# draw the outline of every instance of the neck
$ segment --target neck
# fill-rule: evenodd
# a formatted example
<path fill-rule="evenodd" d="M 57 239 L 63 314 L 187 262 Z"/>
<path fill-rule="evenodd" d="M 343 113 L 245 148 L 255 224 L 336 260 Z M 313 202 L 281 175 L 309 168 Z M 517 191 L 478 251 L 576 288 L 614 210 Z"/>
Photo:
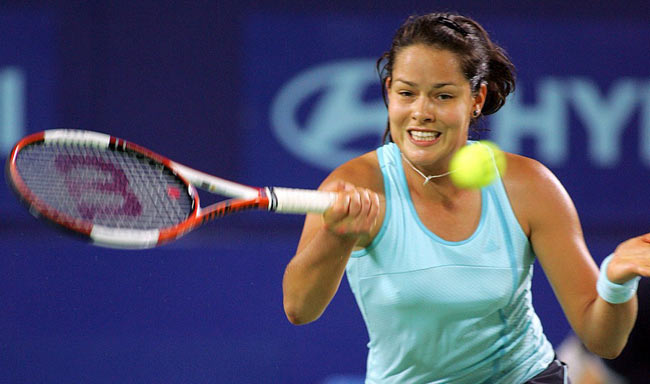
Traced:
<path fill-rule="evenodd" d="M 420 199 L 424 199 L 430 203 L 436 203 L 441 205 L 443 209 L 450 212 L 460 208 L 463 204 L 461 201 L 463 197 L 468 196 L 468 190 L 463 190 L 456 187 L 449 178 L 445 179 L 445 177 L 454 172 L 449 171 L 439 174 L 427 176 L 415 166 L 402 154 L 402 158 L 407 165 L 417 174 L 417 177 L 423 180 L 422 184 L 418 185 L 416 177 L 413 173 L 407 176 L 407 183 L 412 196 L 419 196 Z"/>
<path fill-rule="evenodd" d="M 441 174 L 433 175 L 426 175 L 411 163 L 404 155 L 405 154 L 401 154 L 402 157 L 405 162 L 417 173 L 424 179 L 424 181 L 422 185 L 425 185 L 434 179 L 445 177 L 456 171 L 449 171 Z"/>

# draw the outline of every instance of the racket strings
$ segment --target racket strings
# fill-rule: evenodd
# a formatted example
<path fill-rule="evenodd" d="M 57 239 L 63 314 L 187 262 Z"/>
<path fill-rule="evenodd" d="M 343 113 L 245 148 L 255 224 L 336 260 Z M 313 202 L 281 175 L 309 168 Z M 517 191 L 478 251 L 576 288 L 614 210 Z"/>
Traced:
<path fill-rule="evenodd" d="M 31 144 L 19 152 L 15 162 L 19 174 L 34 197 L 62 215 L 72 219 L 113 228 L 128 229 L 157 229 L 171 227 L 185 220 L 192 211 L 194 203 L 184 182 L 163 165 L 136 152 L 62 142 Z"/>

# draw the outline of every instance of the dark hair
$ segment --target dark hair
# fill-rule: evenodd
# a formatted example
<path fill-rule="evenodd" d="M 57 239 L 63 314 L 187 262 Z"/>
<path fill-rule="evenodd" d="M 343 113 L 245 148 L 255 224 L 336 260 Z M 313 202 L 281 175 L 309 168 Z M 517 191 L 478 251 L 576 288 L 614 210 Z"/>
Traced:
<path fill-rule="evenodd" d="M 475 21 L 467 17 L 456 14 L 444 13 L 432 13 L 421 16 L 410 16 L 396 32 L 393 38 L 390 50 L 384 53 L 377 61 L 377 70 L 380 77 L 384 102 L 387 106 L 387 99 L 386 78 L 391 77 L 396 56 L 402 49 L 415 44 L 424 44 L 451 51 L 459 57 L 461 69 L 469 83 L 472 92 L 477 92 L 482 84 L 486 84 L 487 88 L 486 100 L 480 115 L 488 115 L 496 112 L 504 105 L 507 95 L 514 91 L 515 85 L 515 67 L 509 59 L 504 49 L 492 42 L 484 28 Z M 391 140 L 389 122 L 382 141 Z M 471 125 L 477 122 L 477 118 L 472 117 Z"/>

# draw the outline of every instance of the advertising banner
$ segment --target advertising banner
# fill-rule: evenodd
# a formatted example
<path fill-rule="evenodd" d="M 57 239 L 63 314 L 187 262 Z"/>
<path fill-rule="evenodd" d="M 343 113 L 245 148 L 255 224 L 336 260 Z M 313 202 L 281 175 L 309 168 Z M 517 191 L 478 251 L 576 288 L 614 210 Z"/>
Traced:
<path fill-rule="evenodd" d="M 647 46 L 650 27 L 647 23 L 609 23 L 605 29 L 597 19 L 567 21 L 547 19 L 500 19 L 480 18 L 495 41 L 505 48 L 517 68 L 518 87 L 501 111 L 489 118 L 485 125 L 490 131 L 481 137 L 494 140 L 505 150 L 536 158 L 554 171 L 573 197 L 586 226 L 630 225 L 643 223 L 648 210 L 640 209 L 650 192 L 650 106 L 647 95 L 650 90 L 647 52 L 639 47 Z M 246 82 L 242 123 L 249 149 L 245 150 L 245 174 L 256 180 L 281 181 L 288 185 L 317 186 L 327 173 L 345 161 L 377 147 L 386 124 L 386 111 L 380 92 L 375 60 L 389 47 L 393 32 L 402 20 L 398 18 L 372 18 L 341 16 L 252 15 L 246 18 L 243 55 L 244 78 Z"/>

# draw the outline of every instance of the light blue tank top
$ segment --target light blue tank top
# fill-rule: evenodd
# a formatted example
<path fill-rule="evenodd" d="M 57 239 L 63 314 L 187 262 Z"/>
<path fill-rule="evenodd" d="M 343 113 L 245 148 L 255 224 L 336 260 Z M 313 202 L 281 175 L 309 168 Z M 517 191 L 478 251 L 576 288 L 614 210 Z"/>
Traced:
<path fill-rule="evenodd" d="M 482 211 L 478 227 L 468 239 L 456 242 L 446 241 L 427 229 L 417 215 L 410 196 L 398 147 L 392 142 L 376 150 L 384 179 L 386 206 L 384 222 L 377 236 L 367 248 L 353 252 L 346 268 L 347 277 L 366 324 L 369 336 L 366 383 L 522 383 L 545 369 L 554 360 L 554 352 L 533 309 L 530 290 L 533 271 L 534 253 L 514 214 L 500 178 L 481 190 Z"/>

